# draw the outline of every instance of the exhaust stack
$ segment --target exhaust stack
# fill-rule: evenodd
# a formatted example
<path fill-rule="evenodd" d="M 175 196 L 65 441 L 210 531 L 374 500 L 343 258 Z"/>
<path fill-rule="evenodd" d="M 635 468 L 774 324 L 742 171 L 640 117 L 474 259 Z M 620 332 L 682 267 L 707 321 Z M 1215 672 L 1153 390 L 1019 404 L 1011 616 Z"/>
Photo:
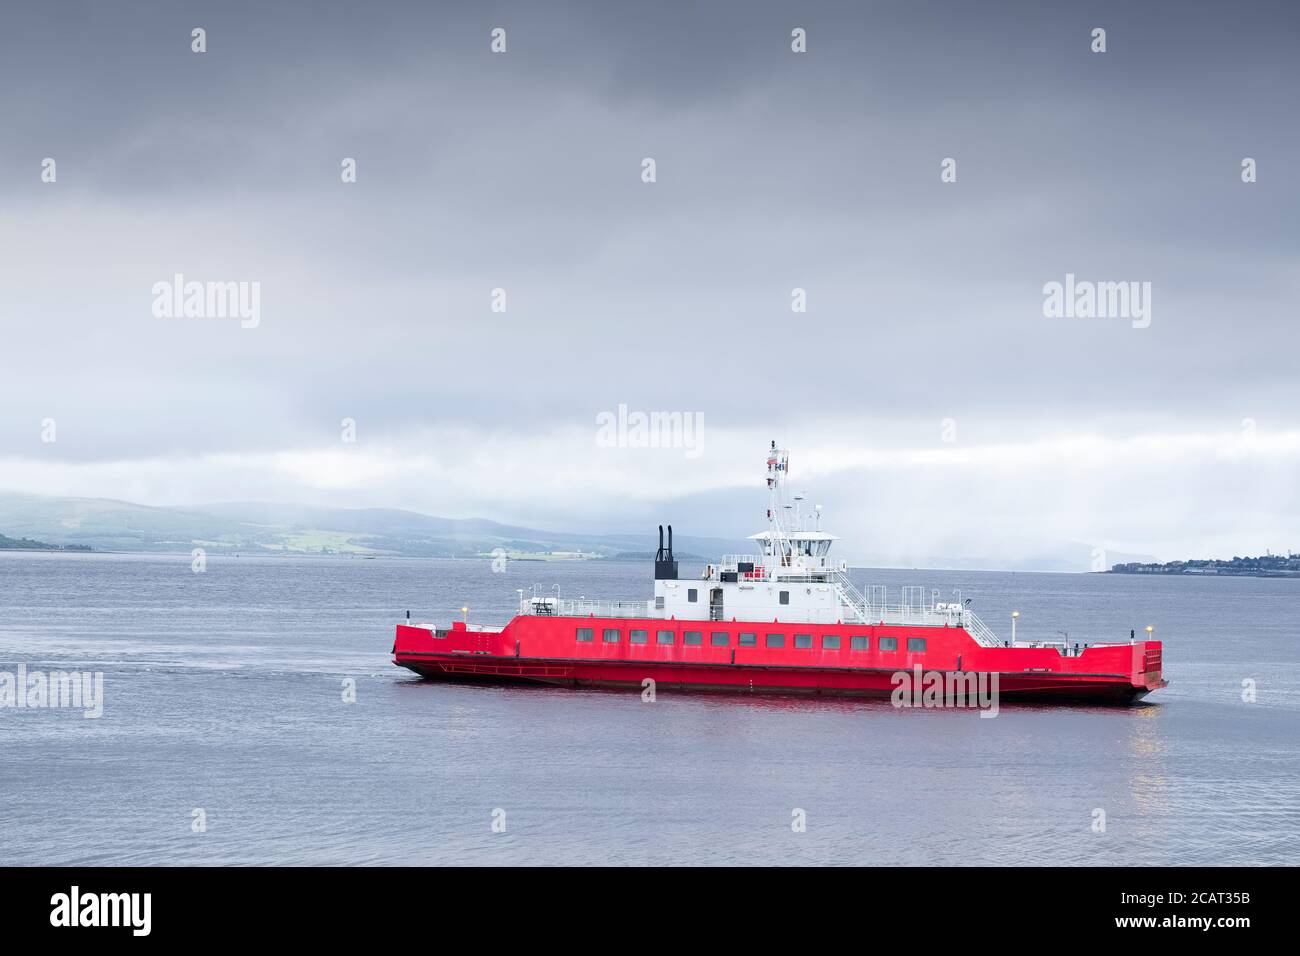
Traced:
<path fill-rule="evenodd" d="M 668 525 L 668 543 L 666 549 L 664 545 L 664 526 L 659 525 L 659 547 L 656 553 L 655 562 L 655 580 L 678 580 L 678 563 L 673 555 L 672 538 L 672 526 Z"/>

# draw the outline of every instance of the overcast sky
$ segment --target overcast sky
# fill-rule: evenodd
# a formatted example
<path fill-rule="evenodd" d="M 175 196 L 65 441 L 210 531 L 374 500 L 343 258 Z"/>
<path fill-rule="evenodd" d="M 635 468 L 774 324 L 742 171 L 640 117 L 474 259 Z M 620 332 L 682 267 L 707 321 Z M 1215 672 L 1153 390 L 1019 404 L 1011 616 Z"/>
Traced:
<path fill-rule="evenodd" d="M 740 534 L 763 524 L 762 451 L 773 437 L 792 449 L 793 472 L 855 555 L 1016 555 L 1074 544 L 1171 558 L 1300 548 L 1300 10 L 1293 3 L 529 2 L 515 3 L 6 4 L 0 18 L 0 488 L 166 504 L 261 500 L 395 507 L 564 528 L 632 529 L 661 519 L 698 534 Z M 187 280 L 260 283 L 260 320 L 156 317 L 153 286 L 179 273 Z M 619 408 L 703 415 L 700 451 L 600 447 L 596 417 Z M 1044 284 L 1078 280 L 1151 283 L 1150 319 L 1046 317 Z M 341 182 L 341 161 L 356 159 L 357 182 Z M 207 52 L 191 51 L 193 28 L 206 29 Z M 793 29 L 806 29 L 807 53 L 791 51 Z M 792 289 L 806 289 L 807 312 L 792 312 Z M 495 27 L 506 30 L 506 53 L 490 50 Z M 1095 27 L 1106 29 L 1106 52 L 1091 52 Z M 1244 158 L 1256 160 L 1257 182 L 1242 182 Z M 940 181 L 945 158 L 956 160 L 956 182 Z M 342 419 L 356 420 L 356 442 L 343 442 Z M 644 158 L 656 160 L 656 182 L 642 181 Z M 42 182 L 44 159 L 55 159 L 56 182 Z"/>

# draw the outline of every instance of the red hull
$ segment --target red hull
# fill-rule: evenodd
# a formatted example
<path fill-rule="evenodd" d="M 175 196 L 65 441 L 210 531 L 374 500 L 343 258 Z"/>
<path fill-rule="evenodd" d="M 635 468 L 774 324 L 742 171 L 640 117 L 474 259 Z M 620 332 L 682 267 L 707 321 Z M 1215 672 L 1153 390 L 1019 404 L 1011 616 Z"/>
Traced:
<path fill-rule="evenodd" d="M 961 627 L 881 625 L 871 626 L 520 616 L 498 632 L 470 629 L 458 622 L 446 630 L 399 624 L 394 647 L 394 662 L 430 679 L 463 682 L 519 682 L 576 686 L 641 687 L 648 678 L 660 689 L 814 694 L 883 697 L 893 693 L 899 671 L 951 674 L 997 674 L 999 698 L 1128 703 L 1166 685 L 1161 673 L 1161 642 L 1154 641 L 1086 647 L 1076 656 L 1063 656 L 1055 647 L 982 647 Z M 657 643 L 658 632 L 672 632 L 672 643 Z M 646 633 L 646 643 L 631 643 L 633 631 Z M 781 646 L 767 646 L 768 635 L 781 635 Z M 755 635 L 756 644 L 741 644 L 742 635 Z M 579 640 L 579 632 L 590 632 L 591 640 Z M 686 643 L 689 635 L 702 643 Z"/>

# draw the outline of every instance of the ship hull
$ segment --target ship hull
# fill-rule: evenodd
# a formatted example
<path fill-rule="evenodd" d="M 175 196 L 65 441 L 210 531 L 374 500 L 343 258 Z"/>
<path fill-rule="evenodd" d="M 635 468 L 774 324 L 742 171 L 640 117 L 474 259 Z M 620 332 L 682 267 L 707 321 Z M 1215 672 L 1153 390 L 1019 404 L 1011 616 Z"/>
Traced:
<path fill-rule="evenodd" d="M 998 700 L 1071 703 L 1130 704 L 1163 686 L 1160 644 L 1155 641 L 1088 647 L 1069 657 L 1050 647 L 982 647 L 961 627 L 810 625 L 806 624 L 518 617 L 503 629 L 473 630 L 459 623 L 448 630 L 399 624 L 393 662 L 429 680 L 462 683 L 524 684 L 640 690 L 652 685 L 657 692 L 721 692 L 865 697 L 893 697 L 905 673 L 919 687 L 922 679 L 977 678 L 984 689 L 995 686 Z M 736 646 L 740 634 L 812 635 L 814 647 Z M 634 631 L 673 631 L 673 644 L 630 644 L 626 638 Z M 684 645 L 685 633 L 729 638 L 729 645 Z M 602 636 L 585 643 L 574 636 L 589 631 Z M 882 650 L 889 646 L 924 647 L 925 651 Z M 837 648 L 824 650 L 817 642 L 836 638 Z M 620 640 L 605 643 L 603 635 L 616 632 Z"/>
<path fill-rule="evenodd" d="M 727 674 L 693 668 L 678 670 L 620 665 L 569 664 L 481 660 L 470 663 L 455 659 L 415 661 L 408 658 L 399 663 L 426 680 L 465 684 L 516 685 L 545 685 L 561 687 L 642 690 L 647 679 L 654 681 L 657 692 L 748 693 L 865 698 L 889 698 L 895 693 L 893 674 L 821 675 L 781 669 L 728 668 Z M 1059 682 L 999 673 L 999 698 L 1027 702 L 1089 703 L 1127 705 L 1143 699 L 1153 688 L 1133 686 L 1112 676 L 1096 680 L 1074 679 Z"/>

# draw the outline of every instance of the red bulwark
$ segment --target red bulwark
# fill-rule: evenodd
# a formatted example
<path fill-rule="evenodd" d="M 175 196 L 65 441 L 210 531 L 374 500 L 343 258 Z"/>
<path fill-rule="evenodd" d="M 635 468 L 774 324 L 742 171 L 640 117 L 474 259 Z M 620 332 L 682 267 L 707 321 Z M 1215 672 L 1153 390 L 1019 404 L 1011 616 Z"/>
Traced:
<path fill-rule="evenodd" d="M 503 628 L 480 628 L 459 622 L 446 629 L 404 624 L 397 626 L 393 661 L 429 679 L 468 682 L 522 682 L 577 686 L 639 686 L 651 678 L 660 689 L 888 696 L 896 685 L 892 677 L 900 671 L 997 673 L 1000 698 L 1127 703 L 1163 686 L 1160 641 L 1144 641 L 1088 647 L 1069 657 L 1053 647 L 982 647 L 961 626 L 873 625 L 727 622 L 519 615 Z"/>

